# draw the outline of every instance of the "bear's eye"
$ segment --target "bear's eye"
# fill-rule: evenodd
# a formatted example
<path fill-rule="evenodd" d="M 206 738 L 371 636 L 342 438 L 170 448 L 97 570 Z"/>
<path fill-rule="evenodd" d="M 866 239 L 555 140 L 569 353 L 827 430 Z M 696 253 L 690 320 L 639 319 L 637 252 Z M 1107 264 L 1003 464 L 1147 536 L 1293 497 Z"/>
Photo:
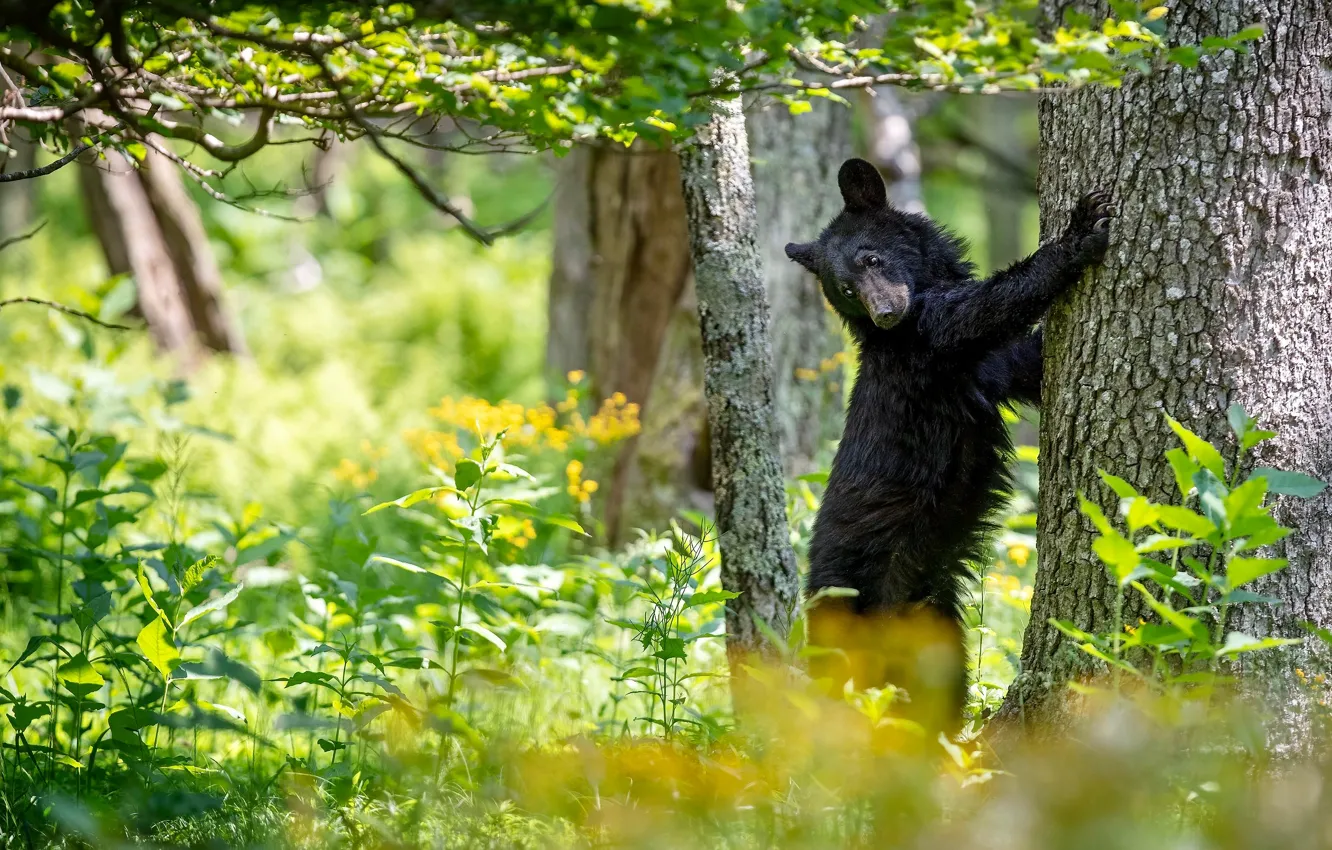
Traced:
<path fill-rule="evenodd" d="M 880 266 L 880 258 L 876 255 L 871 254 L 865 258 L 864 262 L 866 266 L 872 268 Z"/>
<path fill-rule="evenodd" d="M 849 299 L 854 299 L 855 293 L 853 288 L 849 286 L 843 286 L 841 289 L 843 295 Z"/>

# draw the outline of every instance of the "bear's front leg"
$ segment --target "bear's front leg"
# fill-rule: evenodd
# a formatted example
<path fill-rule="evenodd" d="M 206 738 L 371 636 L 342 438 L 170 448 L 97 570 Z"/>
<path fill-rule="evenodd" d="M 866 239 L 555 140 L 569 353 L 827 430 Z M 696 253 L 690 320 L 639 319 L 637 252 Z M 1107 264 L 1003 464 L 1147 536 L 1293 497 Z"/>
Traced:
<path fill-rule="evenodd" d="M 977 345 L 993 348 L 1024 332 L 1040 319 L 1057 296 L 1078 281 L 1086 269 L 1104 260 L 1109 242 L 1109 226 L 1115 212 L 1108 193 L 1097 191 L 1084 196 L 1075 208 L 1068 226 L 1060 238 L 1045 245 L 1032 255 L 988 279 L 965 286 L 942 288 L 925 293 L 921 319 L 922 327 L 934 345 L 942 348 Z"/>

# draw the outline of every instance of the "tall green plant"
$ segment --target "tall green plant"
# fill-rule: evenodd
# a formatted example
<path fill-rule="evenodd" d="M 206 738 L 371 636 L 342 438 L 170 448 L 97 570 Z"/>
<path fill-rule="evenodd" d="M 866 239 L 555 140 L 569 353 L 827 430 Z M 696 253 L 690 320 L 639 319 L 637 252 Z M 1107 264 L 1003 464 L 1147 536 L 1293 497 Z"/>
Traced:
<path fill-rule="evenodd" d="M 1304 474 L 1249 465 L 1251 450 L 1277 435 L 1263 429 L 1237 405 L 1227 415 L 1235 440 L 1229 462 L 1221 450 L 1168 416 L 1166 420 L 1183 445 L 1166 453 L 1180 498 L 1176 505 L 1150 500 L 1123 478 L 1101 471 L 1102 480 L 1116 494 L 1126 531 L 1119 530 L 1095 503 L 1081 497 L 1081 509 L 1100 532 L 1092 545 L 1115 585 L 1114 630 L 1093 635 L 1064 620 L 1050 623 L 1077 642 L 1082 651 L 1108 665 L 1116 691 L 1125 679 L 1152 689 L 1184 694 L 1200 688 L 1206 694 L 1228 672 L 1230 663 L 1243 654 L 1298 643 L 1298 639 L 1251 635 L 1227 629 L 1230 615 L 1237 606 L 1278 604 L 1250 589 L 1255 581 L 1287 567 L 1286 559 L 1268 556 L 1265 550 L 1293 532 L 1272 518 L 1270 496 L 1309 497 L 1317 496 L 1326 485 Z M 1125 594 L 1132 591 L 1156 618 L 1127 628 L 1123 622 Z"/>

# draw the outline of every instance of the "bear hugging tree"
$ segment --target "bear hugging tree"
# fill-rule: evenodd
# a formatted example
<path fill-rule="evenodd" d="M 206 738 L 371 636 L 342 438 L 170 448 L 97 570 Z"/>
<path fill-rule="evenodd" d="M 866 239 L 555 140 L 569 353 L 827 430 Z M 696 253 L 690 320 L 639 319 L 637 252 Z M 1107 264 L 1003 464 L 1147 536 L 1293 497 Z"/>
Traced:
<path fill-rule="evenodd" d="M 872 164 L 855 158 L 842 165 L 838 180 L 845 207 L 813 243 L 786 245 L 786 254 L 818 276 L 826 298 L 845 322 L 860 351 L 859 369 L 823 502 L 815 522 L 807 590 L 812 598 L 828 588 L 852 588 L 855 597 L 822 595 L 810 609 L 809 643 L 837 651 L 815 654 L 810 673 L 837 688 L 849 678 L 862 688 L 893 684 L 908 691 L 905 715 L 929 728 L 956 730 L 965 706 L 967 678 L 962 614 L 964 583 L 974 578 L 971 564 L 988 557 L 993 515 L 1010 488 L 1007 466 L 1013 446 L 999 408 L 1013 401 L 1040 403 L 1042 332 L 1032 329 L 1054 299 L 1105 258 L 1113 209 L 1107 194 L 1094 191 L 1079 202 L 1063 235 L 1026 259 L 988 279 L 977 280 L 960 241 L 924 217 L 889 207 L 884 183 Z"/>

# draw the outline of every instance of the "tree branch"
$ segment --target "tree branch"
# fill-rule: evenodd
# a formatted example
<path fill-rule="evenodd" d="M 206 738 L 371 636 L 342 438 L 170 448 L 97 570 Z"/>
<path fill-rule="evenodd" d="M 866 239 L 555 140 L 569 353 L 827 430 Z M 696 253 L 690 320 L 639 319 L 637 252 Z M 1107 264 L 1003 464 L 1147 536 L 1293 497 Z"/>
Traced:
<path fill-rule="evenodd" d="M 127 331 L 132 329 L 131 327 L 106 322 L 85 312 L 51 301 L 30 297 L 17 297 L 0 301 L 0 309 L 17 304 L 33 304 L 46 307 L 60 312 L 86 320 L 107 329 Z"/>
<path fill-rule="evenodd" d="M 20 242 L 22 242 L 32 238 L 46 226 L 47 222 L 43 221 L 27 233 L 0 241 L 0 251 Z"/>
<path fill-rule="evenodd" d="M 58 170 L 76 159 L 85 152 L 91 149 L 92 145 L 82 144 L 49 165 L 25 170 L 6 173 L 0 173 L 0 183 L 6 183 L 46 176 Z"/>

